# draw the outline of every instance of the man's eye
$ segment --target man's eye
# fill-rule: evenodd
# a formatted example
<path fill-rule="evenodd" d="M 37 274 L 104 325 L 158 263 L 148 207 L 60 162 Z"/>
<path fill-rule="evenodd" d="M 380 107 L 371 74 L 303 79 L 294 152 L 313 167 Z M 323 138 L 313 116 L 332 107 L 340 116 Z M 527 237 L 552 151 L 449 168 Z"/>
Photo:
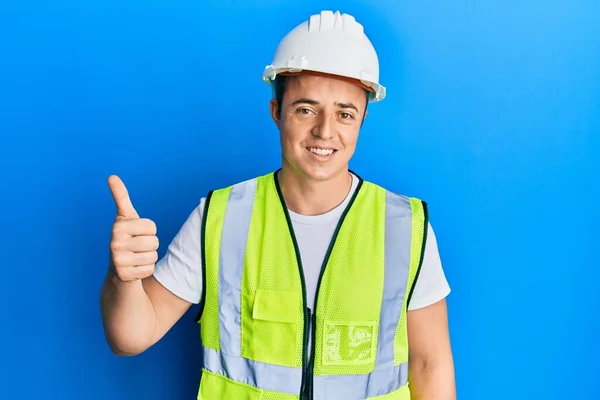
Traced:
<path fill-rule="evenodd" d="M 342 113 L 340 114 L 343 119 L 348 119 L 353 118 L 352 114 L 348 113 Z"/>
<path fill-rule="evenodd" d="M 311 110 L 307 108 L 300 108 L 298 111 L 302 114 L 307 115 L 312 113 L 312 110 Z"/>

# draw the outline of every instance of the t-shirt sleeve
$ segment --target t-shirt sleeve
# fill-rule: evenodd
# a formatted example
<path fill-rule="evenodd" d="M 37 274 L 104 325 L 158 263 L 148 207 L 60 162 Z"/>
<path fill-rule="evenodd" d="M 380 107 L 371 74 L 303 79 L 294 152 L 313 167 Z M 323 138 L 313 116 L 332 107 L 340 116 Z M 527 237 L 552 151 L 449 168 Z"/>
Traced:
<path fill-rule="evenodd" d="M 165 254 L 157 263 L 155 268 L 154 277 L 166 288 L 177 296 L 191 303 L 198 304 L 201 298 L 202 292 L 202 283 L 203 277 L 202 273 L 201 244 L 201 224 L 205 198 L 202 198 L 199 205 L 194 209 L 169 245 Z"/>
<path fill-rule="evenodd" d="M 443 269 L 436 239 L 435 234 L 430 224 L 429 224 L 423 260 L 421 268 L 408 308 L 409 310 L 413 310 L 423 308 L 433 304 L 445 298 L 450 292 L 450 288 Z"/>

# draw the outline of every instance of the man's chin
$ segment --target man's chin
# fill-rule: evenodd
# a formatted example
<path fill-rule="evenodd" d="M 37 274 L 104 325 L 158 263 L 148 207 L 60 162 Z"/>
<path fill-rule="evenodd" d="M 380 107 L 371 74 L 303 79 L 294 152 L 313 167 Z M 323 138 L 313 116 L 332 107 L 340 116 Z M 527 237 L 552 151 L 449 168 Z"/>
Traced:
<path fill-rule="evenodd" d="M 344 168 L 339 167 L 331 165 L 332 166 L 308 166 L 302 170 L 304 174 L 309 180 L 317 182 L 325 182 L 336 178 L 341 173 Z"/>
<path fill-rule="evenodd" d="M 341 164 L 338 162 L 320 162 L 316 163 L 311 160 L 295 160 L 293 161 L 284 157 L 284 168 L 287 167 L 296 174 L 303 180 L 318 182 L 325 182 L 334 179 L 342 174 L 347 173 L 348 169 L 348 165 Z"/>

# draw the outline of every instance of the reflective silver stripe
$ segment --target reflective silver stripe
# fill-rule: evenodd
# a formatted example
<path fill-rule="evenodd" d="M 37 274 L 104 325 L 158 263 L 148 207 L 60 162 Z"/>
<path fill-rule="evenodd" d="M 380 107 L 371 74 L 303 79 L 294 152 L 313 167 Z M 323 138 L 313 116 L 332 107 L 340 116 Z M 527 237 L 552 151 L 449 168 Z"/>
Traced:
<path fill-rule="evenodd" d="M 377 370 L 369 374 L 361 375 L 314 376 L 314 400 L 363 400 L 387 394 L 399 389 L 408 381 L 408 364 L 401 364 L 391 368 Z"/>
<path fill-rule="evenodd" d="M 222 375 L 232 380 L 265 390 L 291 394 L 296 394 L 300 393 L 302 374 L 302 369 L 286 367 L 252 361 L 241 357 L 231 356 L 212 349 L 203 348 L 204 368 L 211 372 Z"/>
<path fill-rule="evenodd" d="M 246 245 L 257 184 L 257 180 L 253 179 L 233 186 L 231 190 L 226 209 L 224 219 L 220 247 L 219 292 L 219 314 L 220 344 L 222 352 L 231 356 L 241 356 L 241 327 L 240 322 L 241 308 L 241 285 Z"/>
<path fill-rule="evenodd" d="M 405 296 L 409 273 L 410 259 L 411 235 L 412 226 L 410 201 L 405 197 L 386 191 L 385 247 L 384 264 L 385 264 L 383 293 L 381 311 L 376 365 L 375 370 L 387 370 L 394 366 L 394 340 L 401 313 L 402 306 Z"/>

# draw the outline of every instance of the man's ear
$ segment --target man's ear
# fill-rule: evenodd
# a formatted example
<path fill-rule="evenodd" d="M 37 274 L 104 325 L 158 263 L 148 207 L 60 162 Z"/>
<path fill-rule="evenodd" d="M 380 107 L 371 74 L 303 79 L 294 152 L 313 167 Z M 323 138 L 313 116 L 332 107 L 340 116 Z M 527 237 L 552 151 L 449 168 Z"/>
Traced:
<path fill-rule="evenodd" d="M 274 97 L 270 102 L 270 113 L 273 120 L 278 127 L 279 127 L 279 123 L 281 118 L 281 113 L 278 106 L 277 101 Z"/>

